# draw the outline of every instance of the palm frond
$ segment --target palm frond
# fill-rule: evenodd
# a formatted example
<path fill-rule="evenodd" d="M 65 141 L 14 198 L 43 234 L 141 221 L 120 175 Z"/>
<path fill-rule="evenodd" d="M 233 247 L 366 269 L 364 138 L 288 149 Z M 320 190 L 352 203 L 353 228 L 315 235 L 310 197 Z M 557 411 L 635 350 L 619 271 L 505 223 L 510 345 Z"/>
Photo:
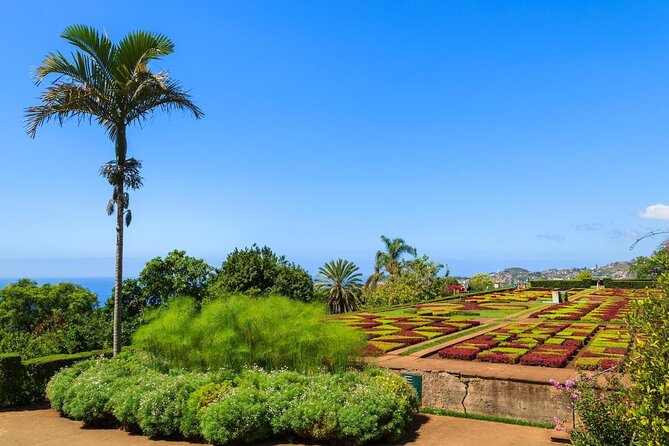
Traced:
<path fill-rule="evenodd" d="M 205 116 L 201 109 L 194 104 L 189 93 L 183 90 L 180 84 L 174 80 L 169 78 L 166 72 L 161 72 L 154 74 L 150 74 L 138 84 L 131 97 L 129 107 L 131 111 L 126 118 L 126 123 L 129 124 L 136 122 L 141 124 L 148 116 L 158 110 L 168 113 L 174 110 L 185 111 L 190 111 L 197 120 Z"/>
<path fill-rule="evenodd" d="M 174 46 L 171 40 L 165 35 L 143 31 L 136 31 L 128 34 L 118 43 L 115 55 L 115 78 L 120 82 L 122 79 L 129 80 L 138 73 L 146 71 L 148 62 L 159 59 L 163 56 L 171 54 L 174 50 Z"/>
<path fill-rule="evenodd" d="M 50 121 L 55 120 L 61 125 L 70 118 L 77 118 L 79 122 L 86 119 L 91 120 L 96 119 L 97 122 L 106 127 L 109 123 L 109 116 L 104 104 L 95 94 L 86 88 L 73 83 L 59 83 L 48 87 L 41 96 L 42 104 L 25 108 L 25 116 L 26 130 L 29 136 L 34 137 L 39 126 Z"/>

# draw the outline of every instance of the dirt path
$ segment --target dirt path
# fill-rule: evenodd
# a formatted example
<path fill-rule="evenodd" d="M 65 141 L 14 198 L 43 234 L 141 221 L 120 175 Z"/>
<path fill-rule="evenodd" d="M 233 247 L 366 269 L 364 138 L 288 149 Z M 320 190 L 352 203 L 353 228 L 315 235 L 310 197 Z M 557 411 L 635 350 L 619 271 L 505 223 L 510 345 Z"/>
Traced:
<path fill-rule="evenodd" d="M 42 408 L 30 408 L 25 410 L 5 411 L 0 413 L 0 445 L 5 446 L 166 446 L 193 446 L 193 443 L 178 441 L 154 441 L 142 436 L 132 435 L 117 429 L 91 429 L 83 428 L 81 423 L 62 418 L 54 410 Z M 420 416 L 418 430 L 412 433 L 402 445 L 429 446 L 490 446 L 547 446 L 551 444 L 549 437 L 550 431 L 545 429 L 526 427 L 472 420 L 437 416 Z M 278 446 L 283 443 L 271 443 Z"/>

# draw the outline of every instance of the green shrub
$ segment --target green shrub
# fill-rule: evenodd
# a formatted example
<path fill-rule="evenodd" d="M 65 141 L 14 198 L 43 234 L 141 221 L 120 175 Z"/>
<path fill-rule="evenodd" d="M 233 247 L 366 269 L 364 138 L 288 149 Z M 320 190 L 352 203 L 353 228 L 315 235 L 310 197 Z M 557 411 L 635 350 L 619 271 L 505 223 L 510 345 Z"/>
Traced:
<path fill-rule="evenodd" d="M 24 405 L 44 400 L 47 383 L 52 376 L 62 368 L 87 358 L 108 354 L 106 350 L 86 352 L 74 354 L 61 354 L 32 359 L 25 361 L 20 361 L 20 356 L 13 354 L 6 354 L 0 355 L 0 408 L 13 406 Z"/>
<path fill-rule="evenodd" d="M 217 445 L 261 440 L 273 436 L 300 437 L 307 441 L 359 444 L 370 441 L 396 441 L 406 430 L 418 409 L 418 400 L 413 390 L 396 374 L 383 370 L 356 371 L 334 374 L 325 373 L 305 374 L 289 371 L 266 372 L 259 369 L 246 369 L 233 377 L 229 372 L 197 373 L 174 370 L 166 374 L 149 368 L 149 358 L 135 352 L 109 360 L 101 359 L 82 363 L 58 373 L 49 383 L 49 395 L 55 403 L 54 407 L 69 417 L 89 422 L 113 418 L 127 425 L 137 424 L 143 433 L 153 437 L 177 435 L 206 440 Z"/>
<path fill-rule="evenodd" d="M 14 405 L 21 399 L 20 390 L 22 386 L 22 378 L 24 371 L 21 362 L 21 355 L 9 353 L 10 354 L 0 354 L 0 408 Z"/>
<path fill-rule="evenodd" d="M 307 376 L 299 373 L 287 371 L 270 374 L 270 382 L 267 388 L 267 411 L 270 417 L 270 422 L 273 433 L 278 436 L 283 436 L 290 435 L 291 431 L 290 418 L 287 414 L 290 408 L 297 403 L 300 398 L 305 394 L 307 388 L 311 381 Z"/>
<path fill-rule="evenodd" d="M 203 409 L 225 397 L 232 390 L 232 385 L 230 381 L 224 381 L 222 382 L 212 382 L 194 391 L 190 396 L 187 402 L 181 419 L 180 426 L 181 431 L 186 437 L 195 438 L 201 436 L 201 418 Z"/>
<path fill-rule="evenodd" d="M 243 442 L 248 443 L 267 438 L 271 432 L 271 428 L 266 407 L 266 394 L 260 389 L 248 385 L 234 388 L 222 395 L 221 398 L 203 409 L 200 422 L 202 435 L 207 441 L 221 445 L 236 442 Z"/>
<path fill-rule="evenodd" d="M 174 366 L 199 370 L 224 368 L 235 370 L 254 365 L 270 370 L 285 368 L 303 371 L 324 369 L 337 370 L 345 368 L 352 360 L 360 355 L 366 344 L 365 338 L 361 331 L 339 324 L 329 324 L 324 321 L 327 317 L 324 306 L 300 303 L 286 298 L 274 296 L 263 299 L 255 299 L 244 296 L 233 296 L 210 301 L 197 311 L 195 302 L 188 298 L 175 299 L 155 314 L 150 322 L 138 330 L 133 339 L 136 345 L 166 360 Z"/>
<path fill-rule="evenodd" d="M 126 381 L 123 379 L 142 372 L 147 369 L 126 352 L 113 360 L 99 359 L 76 377 L 63 397 L 62 410 L 68 417 L 88 423 L 98 422 L 113 417 L 113 409 L 110 403 L 112 395 L 121 388 Z"/>
<path fill-rule="evenodd" d="M 119 385 L 115 387 L 116 391 L 111 395 L 109 403 L 111 408 L 112 415 L 125 427 L 139 426 L 138 414 L 141 400 L 144 395 L 154 389 L 162 383 L 163 375 L 153 370 L 148 370 L 123 378 Z"/>
<path fill-rule="evenodd" d="M 95 360 L 86 360 L 79 362 L 68 368 L 63 369 L 61 372 L 56 374 L 48 383 L 46 387 L 46 395 L 52 408 L 58 411 L 62 410 L 66 392 L 70 389 L 75 379 L 83 372 L 95 364 Z"/>
<path fill-rule="evenodd" d="M 186 404 L 191 393 L 209 382 L 207 375 L 194 373 L 186 373 L 179 375 L 165 375 L 154 381 L 154 388 L 147 391 L 141 396 L 137 414 L 138 425 L 144 433 L 150 437 L 169 436 L 179 433 L 182 415 L 186 409 Z"/>

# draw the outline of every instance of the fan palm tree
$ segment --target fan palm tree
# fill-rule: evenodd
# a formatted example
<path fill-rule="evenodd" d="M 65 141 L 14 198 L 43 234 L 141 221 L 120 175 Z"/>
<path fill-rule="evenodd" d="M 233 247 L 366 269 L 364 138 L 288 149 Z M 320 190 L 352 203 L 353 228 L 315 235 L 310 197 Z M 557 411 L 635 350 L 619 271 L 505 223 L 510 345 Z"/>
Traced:
<path fill-rule="evenodd" d="M 119 43 L 114 43 L 105 35 L 99 33 L 93 28 L 82 25 L 66 27 L 61 37 L 76 48 L 68 58 L 60 52 L 50 52 L 36 71 L 35 82 L 38 86 L 53 74 L 55 78 L 42 94 L 40 104 L 26 109 L 26 130 L 29 136 L 34 137 L 38 128 L 44 123 L 55 121 L 61 125 L 69 119 L 94 121 L 103 128 L 115 146 L 115 158 L 100 168 L 100 173 L 113 187 L 112 197 L 107 206 L 107 211 L 111 216 L 116 210 L 116 247 L 113 350 L 115 355 L 120 352 L 123 241 L 124 221 L 127 227 L 133 218 L 129 208 L 129 196 L 127 190 L 135 190 L 142 186 L 141 163 L 128 155 L 128 147 L 126 133 L 127 127 L 133 124 L 141 124 L 156 111 L 184 110 L 190 112 L 199 120 L 204 114 L 192 101 L 189 94 L 164 71 L 153 72 L 148 66 L 149 62 L 157 60 L 174 52 L 174 46 L 171 40 L 164 35 L 141 31 L 128 33 Z"/>
<path fill-rule="evenodd" d="M 358 306 L 362 283 L 358 267 L 354 263 L 341 259 L 330 261 L 319 268 L 318 278 L 316 281 L 316 288 L 327 293 L 327 303 L 331 313 L 336 314 L 357 310 Z"/>
<path fill-rule="evenodd" d="M 416 248 L 409 245 L 401 238 L 390 239 L 382 234 L 381 239 L 385 246 L 385 251 L 377 251 L 375 259 L 375 269 L 373 274 L 367 279 L 366 286 L 375 288 L 378 283 L 386 274 L 392 277 L 399 275 L 402 269 L 402 257 L 407 254 L 416 257 L 417 253 Z"/>

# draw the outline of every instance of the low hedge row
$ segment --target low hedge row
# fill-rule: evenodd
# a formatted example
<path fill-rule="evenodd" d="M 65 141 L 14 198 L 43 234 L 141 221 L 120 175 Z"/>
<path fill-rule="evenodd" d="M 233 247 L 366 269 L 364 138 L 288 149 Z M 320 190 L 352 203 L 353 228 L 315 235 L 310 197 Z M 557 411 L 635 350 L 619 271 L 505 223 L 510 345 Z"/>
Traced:
<path fill-rule="evenodd" d="M 588 288 L 596 284 L 596 280 L 587 279 L 583 280 L 567 279 L 561 280 L 531 280 L 530 283 L 533 288 L 563 289 L 580 288 Z"/>
<path fill-rule="evenodd" d="M 582 280 L 568 279 L 562 279 L 560 280 L 531 280 L 530 283 L 532 287 L 542 288 L 557 289 L 584 288 L 588 288 L 596 285 L 598 279 L 586 279 Z M 619 279 L 603 278 L 602 283 L 605 288 L 637 289 L 644 288 L 652 288 L 656 286 L 655 282 L 651 280 L 631 279 Z"/>
<path fill-rule="evenodd" d="M 97 356 L 107 356 L 111 354 L 111 350 L 99 350 L 72 354 L 59 354 L 22 361 L 20 355 L 11 353 L 7 354 L 0 354 L 0 408 L 24 405 L 45 400 L 45 388 L 49 380 L 61 369 L 82 360 Z"/>
<path fill-rule="evenodd" d="M 652 288 L 656 286 L 655 282 L 651 280 L 633 279 L 603 279 L 603 284 L 605 288 L 635 289 Z"/>
<path fill-rule="evenodd" d="M 271 438 L 294 439 L 310 442 L 355 445 L 373 441 L 395 442 L 405 433 L 418 411 L 419 403 L 416 394 L 400 376 L 389 371 L 373 369 L 338 373 L 301 373 L 284 370 L 269 372 L 258 369 L 246 369 L 238 373 L 223 371 L 205 373 L 173 369 L 168 371 L 152 368 L 155 360 L 137 351 L 134 355 L 125 353 L 114 358 L 83 361 L 56 374 L 48 384 L 47 395 L 53 408 L 70 418 L 91 424 L 114 421 L 129 430 L 139 431 L 151 437 L 183 437 L 216 445 L 247 443 Z"/>

